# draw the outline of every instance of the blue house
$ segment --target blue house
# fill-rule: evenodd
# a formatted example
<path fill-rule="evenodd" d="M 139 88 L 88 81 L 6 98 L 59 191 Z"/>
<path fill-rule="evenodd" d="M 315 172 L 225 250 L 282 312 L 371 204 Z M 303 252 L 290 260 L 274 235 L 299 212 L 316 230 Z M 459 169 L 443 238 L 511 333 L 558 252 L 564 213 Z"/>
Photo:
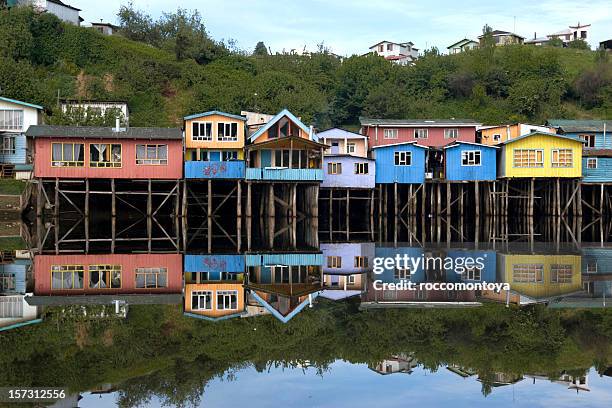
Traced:
<path fill-rule="evenodd" d="M 337 154 L 333 155 L 325 155 L 323 168 L 324 176 L 321 187 L 326 188 L 346 188 L 373 189 L 375 186 L 375 161 L 372 159 L 345 154 Z"/>
<path fill-rule="evenodd" d="M 26 275 L 31 266 L 31 259 L 16 259 L 10 262 L 0 264 L 0 332 L 32 324 L 40 323 L 40 307 L 28 304 L 26 297 L 32 298 L 26 295 Z"/>
<path fill-rule="evenodd" d="M 425 159 L 427 148 L 412 142 L 404 142 L 402 143 L 392 144 L 376 146 L 372 148 L 373 156 L 375 160 L 376 166 L 375 180 L 377 184 L 389 184 L 393 183 L 410 184 L 422 184 L 425 180 Z"/>
<path fill-rule="evenodd" d="M 448 146 L 444 147 L 445 157 L 445 179 L 451 181 L 492 181 L 496 180 L 497 172 L 497 146 L 491 146 L 468 142 L 458 141 Z"/>
<path fill-rule="evenodd" d="M 2 172 L 2 177 L 14 177 L 20 179 L 30 179 L 32 170 L 32 151 L 25 134 L 28 128 L 32 125 L 37 125 L 41 123 L 41 116 L 42 106 L 3 97 L 0 97 L 0 138 L 2 143 L 0 151 L 0 165 Z"/>
<path fill-rule="evenodd" d="M 612 149 L 583 149 L 583 161 L 582 165 L 583 177 L 583 183 L 603 183 L 612 181 Z"/>
<path fill-rule="evenodd" d="M 572 136 L 579 137 L 585 141 L 585 148 L 612 149 L 612 136 L 611 131 L 612 125 L 612 121 L 598 120 L 577 120 L 551 119 L 546 123 L 550 126 L 556 128 L 558 133 Z"/>

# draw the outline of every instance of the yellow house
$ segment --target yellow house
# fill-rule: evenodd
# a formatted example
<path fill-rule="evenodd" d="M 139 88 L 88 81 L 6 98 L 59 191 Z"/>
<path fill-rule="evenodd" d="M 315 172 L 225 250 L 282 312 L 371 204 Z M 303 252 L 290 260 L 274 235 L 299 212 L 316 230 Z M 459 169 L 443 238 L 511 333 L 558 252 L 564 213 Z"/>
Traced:
<path fill-rule="evenodd" d="M 245 136 L 245 124 L 246 118 L 240 116 L 218 111 L 207 112 L 195 114 L 184 117 L 185 135 L 185 161 L 220 161 L 243 160 L 244 156 Z"/>
<path fill-rule="evenodd" d="M 533 132 L 538 132 L 557 133 L 555 128 L 551 127 L 536 125 L 521 123 L 514 123 L 516 124 L 511 124 L 495 126 L 483 126 L 478 129 L 480 135 L 481 143 L 487 145 L 496 145 Z"/>
<path fill-rule="evenodd" d="M 583 141 L 575 137 L 543 132 L 533 132 L 507 141 L 502 144 L 498 175 L 502 178 L 582 178 L 582 153 Z"/>
<path fill-rule="evenodd" d="M 581 255 L 556 254 L 552 255 L 540 254 L 498 254 L 499 265 L 503 282 L 509 283 L 512 291 L 522 297 L 527 297 L 527 300 L 521 300 L 520 303 L 527 303 L 546 300 L 554 297 L 577 292 L 582 289 L 581 274 Z"/>
<path fill-rule="evenodd" d="M 202 283 L 185 283 L 184 309 L 185 315 L 192 317 L 196 317 L 207 320 L 222 320 L 239 316 L 245 313 L 245 288 L 244 290 L 241 274 L 240 279 L 233 281 L 226 281 Z"/>

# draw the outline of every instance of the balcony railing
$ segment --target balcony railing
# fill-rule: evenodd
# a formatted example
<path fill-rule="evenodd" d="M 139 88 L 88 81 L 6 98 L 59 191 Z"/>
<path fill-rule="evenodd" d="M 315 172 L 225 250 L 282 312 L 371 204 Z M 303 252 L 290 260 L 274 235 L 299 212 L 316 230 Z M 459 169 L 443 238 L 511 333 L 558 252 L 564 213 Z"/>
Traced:
<path fill-rule="evenodd" d="M 230 161 L 185 161 L 185 179 L 243 179 L 245 176 L 245 162 L 241 160 L 234 160 Z"/>
<path fill-rule="evenodd" d="M 300 169 L 278 168 L 246 168 L 246 180 L 263 180 L 286 181 L 323 181 L 323 169 Z"/>

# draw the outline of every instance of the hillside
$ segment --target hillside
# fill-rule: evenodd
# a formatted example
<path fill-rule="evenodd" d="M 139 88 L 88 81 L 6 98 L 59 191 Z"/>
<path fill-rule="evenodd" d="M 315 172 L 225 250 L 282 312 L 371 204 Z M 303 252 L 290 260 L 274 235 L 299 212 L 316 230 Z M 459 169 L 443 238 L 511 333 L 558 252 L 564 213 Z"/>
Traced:
<path fill-rule="evenodd" d="M 133 126 L 180 126 L 182 115 L 216 108 L 238 114 L 242 109 L 275 112 L 285 106 L 321 128 L 337 125 L 356 126 L 359 116 L 427 118 L 473 118 L 486 123 L 517 121 L 541 122 L 550 117 L 583 118 L 612 118 L 612 63 L 608 55 L 599 52 L 549 47 L 512 46 L 482 49 L 454 56 L 443 56 L 431 50 L 412 67 L 395 66 L 377 56 L 352 56 L 341 61 L 323 50 L 310 56 L 282 55 L 249 55 L 244 52 L 234 51 L 209 39 L 211 49 L 206 58 L 191 57 L 179 51 L 181 42 L 186 40 L 176 33 L 171 47 L 131 40 L 121 35 L 106 37 L 90 29 L 65 25 L 52 15 L 36 15 L 29 9 L 0 10 L 0 95 L 41 104 L 47 108 L 48 123 L 61 123 L 56 107 L 58 98 L 73 98 L 129 101 Z M 131 31 L 129 37 L 139 38 Z"/>

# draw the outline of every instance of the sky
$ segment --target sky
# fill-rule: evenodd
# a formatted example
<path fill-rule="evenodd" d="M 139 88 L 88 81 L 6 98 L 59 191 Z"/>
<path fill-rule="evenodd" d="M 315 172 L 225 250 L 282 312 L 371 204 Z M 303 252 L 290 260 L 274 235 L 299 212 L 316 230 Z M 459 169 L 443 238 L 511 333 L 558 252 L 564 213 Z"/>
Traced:
<path fill-rule="evenodd" d="M 602 40 L 612 39 L 612 8 L 609 0 L 593 0 L 582 2 L 574 0 L 541 0 L 537 1 L 507 0 L 490 1 L 460 0 L 431 0 L 427 1 L 389 0 L 183 0 L 179 3 L 157 0 L 133 0 L 134 6 L 156 18 L 164 12 L 175 11 L 177 4 L 188 10 L 197 9 L 203 17 L 208 31 L 214 39 L 235 40 L 239 49 L 251 51 L 258 41 L 262 41 L 275 52 L 306 49 L 312 52 L 321 41 L 333 52 L 340 55 L 364 54 L 371 45 L 383 40 L 398 42 L 412 41 L 419 50 L 437 46 L 442 52 L 449 45 L 466 37 L 474 39 L 482 33 L 482 27 L 487 23 L 494 29 L 513 31 L 527 38 L 539 37 L 565 29 L 578 23 L 591 24 L 589 43 L 595 49 Z M 127 4 L 129 0 L 62 0 L 69 4 L 82 9 L 81 15 L 87 23 L 102 20 L 116 23 L 116 14 L 122 4 Z"/>

